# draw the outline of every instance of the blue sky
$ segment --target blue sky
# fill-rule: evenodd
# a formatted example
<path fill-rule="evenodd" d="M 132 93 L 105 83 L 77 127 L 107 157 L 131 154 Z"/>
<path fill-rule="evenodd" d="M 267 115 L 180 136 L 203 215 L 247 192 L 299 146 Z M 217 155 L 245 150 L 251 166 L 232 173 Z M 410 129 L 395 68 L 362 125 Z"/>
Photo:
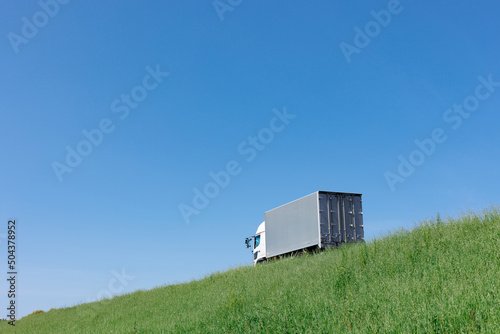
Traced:
<path fill-rule="evenodd" d="M 0 136 L 2 160 L 0 178 L 0 257 L 6 262 L 5 234 L 9 217 L 18 219 L 19 315 L 94 300 L 100 297 L 200 278 L 212 272 L 251 263 L 251 253 L 243 246 L 244 237 L 252 235 L 268 210 L 318 190 L 362 192 L 367 240 L 436 215 L 455 216 L 468 209 L 478 210 L 500 202 L 499 192 L 500 50 L 497 37 L 499 3 L 492 1 L 475 2 L 462 0 L 450 4 L 419 1 L 265 1 L 150 1 L 64 2 L 1 2 L 0 6 L 0 70 Z M 196 189 L 203 193 L 206 186 L 211 198 L 193 205 Z M 210 172 L 220 175 L 219 185 L 215 188 Z M 0 293 L 0 303 L 6 306 L 5 292 Z M 72 149 L 78 157 L 66 157 Z M 189 207 L 187 217 L 179 209 Z M 232 174 L 219 173 L 229 167 Z"/>

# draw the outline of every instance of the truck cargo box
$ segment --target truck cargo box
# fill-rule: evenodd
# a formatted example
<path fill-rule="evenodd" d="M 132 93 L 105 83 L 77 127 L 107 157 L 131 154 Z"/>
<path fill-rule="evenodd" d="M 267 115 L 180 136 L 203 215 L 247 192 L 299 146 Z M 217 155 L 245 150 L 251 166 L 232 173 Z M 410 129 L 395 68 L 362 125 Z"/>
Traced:
<path fill-rule="evenodd" d="M 266 254 L 267 258 L 314 246 L 318 246 L 322 248 L 338 245 L 345 242 L 364 241 L 362 202 L 361 194 L 319 191 L 269 211 L 265 212 Z"/>

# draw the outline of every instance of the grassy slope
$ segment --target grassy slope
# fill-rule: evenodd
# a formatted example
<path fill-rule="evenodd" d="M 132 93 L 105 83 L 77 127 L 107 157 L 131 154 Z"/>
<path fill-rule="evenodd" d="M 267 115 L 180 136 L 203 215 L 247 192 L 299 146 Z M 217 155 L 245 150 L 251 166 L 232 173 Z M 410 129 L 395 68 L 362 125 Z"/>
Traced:
<path fill-rule="evenodd" d="M 25 317 L 18 322 L 14 332 L 31 333 L 165 333 L 180 332 L 243 333 L 247 332 L 292 333 L 302 332 L 317 333 L 404 333 L 408 332 L 427 333 L 435 332 L 444 333 L 481 332 L 500 333 L 500 214 L 497 209 L 491 209 L 479 215 L 471 214 L 455 220 L 424 222 L 411 231 L 398 231 L 386 237 L 364 244 L 351 245 L 317 254 L 282 260 L 255 267 L 242 267 L 212 275 L 199 281 L 141 291 L 107 300 Z M 0 326 L 0 331 L 11 332 L 4 321 Z"/>

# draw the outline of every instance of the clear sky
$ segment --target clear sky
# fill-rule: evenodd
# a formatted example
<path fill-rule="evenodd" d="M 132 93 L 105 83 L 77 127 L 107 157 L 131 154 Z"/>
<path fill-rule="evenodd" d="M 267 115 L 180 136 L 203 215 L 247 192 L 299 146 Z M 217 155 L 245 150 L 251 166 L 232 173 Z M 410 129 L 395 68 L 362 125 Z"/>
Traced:
<path fill-rule="evenodd" d="M 0 277 L 7 274 L 7 219 L 18 219 L 18 315 L 81 303 L 105 296 L 195 279 L 235 266 L 252 264 L 251 252 L 244 247 L 244 238 L 254 234 L 266 211 L 318 190 L 363 193 L 365 235 L 368 240 L 435 215 L 450 216 L 500 203 L 499 183 L 500 147 L 500 55 L 498 1 L 456 1 L 449 3 L 422 1 L 238 1 L 92 1 L 1 1 L 0 6 L 0 150 L 2 158 L 0 178 Z M 2 280 L 0 296 L 1 309 L 8 302 L 6 281 Z"/>

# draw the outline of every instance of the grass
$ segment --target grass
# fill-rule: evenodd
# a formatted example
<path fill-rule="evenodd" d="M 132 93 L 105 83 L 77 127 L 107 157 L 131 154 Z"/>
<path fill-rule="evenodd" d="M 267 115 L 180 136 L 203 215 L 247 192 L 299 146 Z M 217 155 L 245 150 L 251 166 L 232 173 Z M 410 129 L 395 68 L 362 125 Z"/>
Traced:
<path fill-rule="evenodd" d="M 106 300 L 28 316 L 18 321 L 14 330 L 4 322 L 0 323 L 0 332 L 37 333 L 481 333 L 500 333 L 500 213 L 495 207 L 478 214 L 470 213 L 455 219 L 424 221 L 410 231 L 400 230 L 365 244 L 353 244 L 319 253 L 270 262 L 256 267 L 246 266 L 211 275 L 201 280 L 188 283 L 161 287 L 148 291 L 140 291 Z"/>

